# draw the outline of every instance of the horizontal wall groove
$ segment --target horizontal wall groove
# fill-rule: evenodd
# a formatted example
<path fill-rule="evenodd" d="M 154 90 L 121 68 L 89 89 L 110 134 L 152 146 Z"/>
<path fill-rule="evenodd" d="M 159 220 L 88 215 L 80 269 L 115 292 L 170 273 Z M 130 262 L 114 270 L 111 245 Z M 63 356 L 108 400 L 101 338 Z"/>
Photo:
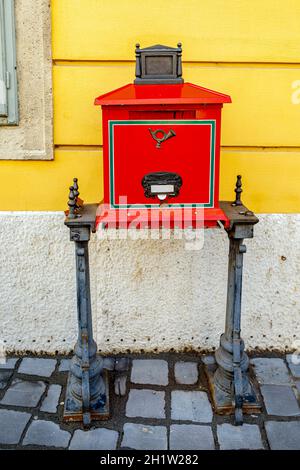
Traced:
<path fill-rule="evenodd" d="M 236 152 L 295 152 L 300 152 L 300 146 L 292 146 L 288 147 L 284 146 L 280 147 L 256 146 L 221 146 L 221 150 L 227 152 L 225 151 Z M 103 150 L 103 145 L 89 145 L 57 144 L 54 149 L 61 150 L 86 150 L 99 151 Z"/>
<path fill-rule="evenodd" d="M 300 62 L 241 62 L 236 62 L 232 61 L 228 62 L 216 61 L 196 61 L 183 61 L 183 65 L 189 66 L 189 65 L 193 66 L 212 67 L 240 67 L 269 68 L 300 68 Z M 115 66 L 135 64 L 135 61 L 131 60 L 118 59 L 114 60 L 92 59 L 87 60 L 83 59 L 53 59 L 53 66 L 96 66 L 117 65 Z"/>
<path fill-rule="evenodd" d="M 54 148 L 58 150 L 80 150 L 78 151 L 86 150 L 99 151 L 103 149 L 103 146 L 101 145 L 82 145 L 78 144 L 74 145 L 70 144 L 59 144 L 54 146 Z"/>
<path fill-rule="evenodd" d="M 252 152 L 250 151 L 257 152 L 300 152 L 300 146 L 221 146 L 221 150 L 224 151 L 231 151 Z"/>

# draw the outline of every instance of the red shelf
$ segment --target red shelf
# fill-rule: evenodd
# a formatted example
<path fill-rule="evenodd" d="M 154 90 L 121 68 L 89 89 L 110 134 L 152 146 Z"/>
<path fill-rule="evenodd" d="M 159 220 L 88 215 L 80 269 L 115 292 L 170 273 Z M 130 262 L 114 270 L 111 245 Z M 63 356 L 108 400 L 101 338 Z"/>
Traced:
<path fill-rule="evenodd" d="M 162 228 L 177 228 L 181 229 L 190 227 L 197 228 L 215 228 L 219 226 L 218 222 L 221 222 L 226 228 L 229 227 L 229 220 L 221 208 L 199 209 L 191 209 L 184 219 L 183 214 L 183 210 L 170 208 L 162 209 L 107 209 L 103 206 L 99 204 L 96 219 L 96 227 L 101 224 L 106 228 L 138 228 L 136 229 L 149 228 L 155 229 Z"/>

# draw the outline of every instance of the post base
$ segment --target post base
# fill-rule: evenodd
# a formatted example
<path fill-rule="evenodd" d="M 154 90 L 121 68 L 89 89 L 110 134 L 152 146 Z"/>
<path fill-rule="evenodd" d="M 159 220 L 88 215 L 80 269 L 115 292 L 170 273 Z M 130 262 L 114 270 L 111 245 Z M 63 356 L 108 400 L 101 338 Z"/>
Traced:
<path fill-rule="evenodd" d="M 215 379 L 215 373 L 218 367 L 217 364 L 209 364 L 205 366 L 205 371 L 207 378 L 214 410 L 217 414 L 224 415 L 235 414 L 235 402 L 233 388 L 232 384 L 232 391 L 225 390 L 220 388 Z M 248 374 L 243 374 L 243 381 L 248 383 L 244 383 L 243 405 L 242 409 L 244 414 L 261 413 L 261 405 L 259 399 L 259 395 L 256 387 L 252 381 L 248 376 Z"/>
<path fill-rule="evenodd" d="M 66 392 L 65 402 L 64 409 L 63 417 L 63 421 L 67 422 L 78 421 L 83 421 L 82 402 L 81 400 L 77 400 L 71 392 L 71 386 L 70 379 L 71 375 L 69 374 Z M 106 401 L 104 406 L 99 402 L 94 404 L 89 411 L 91 420 L 95 421 L 100 420 L 108 420 L 110 417 L 109 389 L 109 379 L 107 369 L 102 371 L 105 390 Z"/>

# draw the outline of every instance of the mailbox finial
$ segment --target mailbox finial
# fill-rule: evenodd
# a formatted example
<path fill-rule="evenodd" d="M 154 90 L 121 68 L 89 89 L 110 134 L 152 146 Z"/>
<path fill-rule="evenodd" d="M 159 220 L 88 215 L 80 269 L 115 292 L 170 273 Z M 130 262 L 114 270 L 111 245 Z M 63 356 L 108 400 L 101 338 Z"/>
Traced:
<path fill-rule="evenodd" d="M 136 56 L 136 67 L 134 84 L 144 85 L 145 84 L 174 84 L 183 83 L 184 81 L 182 77 L 182 45 L 179 41 L 176 48 L 158 44 L 144 48 L 140 48 L 140 44 L 136 44 L 135 54 Z"/>
<path fill-rule="evenodd" d="M 241 194 L 243 190 L 242 189 L 242 183 L 241 181 L 242 177 L 241 175 L 237 175 L 237 178 L 235 190 L 236 196 L 235 200 L 233 204 L 236 206 L 241 206 L 242 204 L 241 198 Z"/>
<path fill-rule="evenodd" d="M 177 55 L 177 73 L 178 77 L 182 78 L 182 43 L 180 42 L 178 42 L 177 47 L 178 48 Z"/>
<path fill-rule="evenodd" d="M 136 45 L 135 56 L 136 54 L 136 67 L 135 74 L 136 78 L 140 78 L 141 76 L 141 60 L 140 45 L 138 42 Z"/>

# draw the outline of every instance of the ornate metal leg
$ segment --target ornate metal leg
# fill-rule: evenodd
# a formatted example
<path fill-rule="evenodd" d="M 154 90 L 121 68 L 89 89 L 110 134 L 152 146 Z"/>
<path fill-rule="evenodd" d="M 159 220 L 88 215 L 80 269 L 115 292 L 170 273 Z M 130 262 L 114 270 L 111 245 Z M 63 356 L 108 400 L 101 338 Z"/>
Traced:
<path fill-rule="evenodd" d="M 244 350 L 244 343 L 240 335 L 243 262 L 243 256 L 246 251 L 246 247 L 243 243 L 244 238 L 253 238 L 253 226 L 258 220 L 253 213 L 245 208 L 238 198 L 238 204 L 223 203 L 223 209 L 230 218 L 231 225 L 227 232 L 230 244 L 229 255 L 227 297 L 226 318 L 225 333 L 221 335 L 220 346 L 215 355 L 216 365 L 207 365 L 207 373 L 215 409 L 218 413 L 235 413 L 235 423 L 238 425 L 243 423 L 243 412 L 256 412 L 260 409 L 257 394 L 248 375 L 249 360 Z M 240 177 L 238 177 L 239 193 L 241 184 Z"/>
<path fill-rule="evenodd" d="M 75 242 L 78 324 L 78 338 L 75 348 L 75 354 L 71 362 L 66 394 L 64 414 L 64 420 L 83 421 L 85 426 L 89 425 L 92 419 L 108 419 L 109 415 L 108 390 L 107 376 L 103 377 L 103 359 L 97 356 L 97 346 L 93 338 L 91 308 L 89 262 L 88 243 L 90 239 L 90 233 L 93 228 L 93 213 L 95 205 L 79 206 L 77 198 L 79 194 L 77 186 L 74 192 L 74 187 L 70 187 L 69 212 L 65 222 L 70 229 L 70 239 Z"/>

